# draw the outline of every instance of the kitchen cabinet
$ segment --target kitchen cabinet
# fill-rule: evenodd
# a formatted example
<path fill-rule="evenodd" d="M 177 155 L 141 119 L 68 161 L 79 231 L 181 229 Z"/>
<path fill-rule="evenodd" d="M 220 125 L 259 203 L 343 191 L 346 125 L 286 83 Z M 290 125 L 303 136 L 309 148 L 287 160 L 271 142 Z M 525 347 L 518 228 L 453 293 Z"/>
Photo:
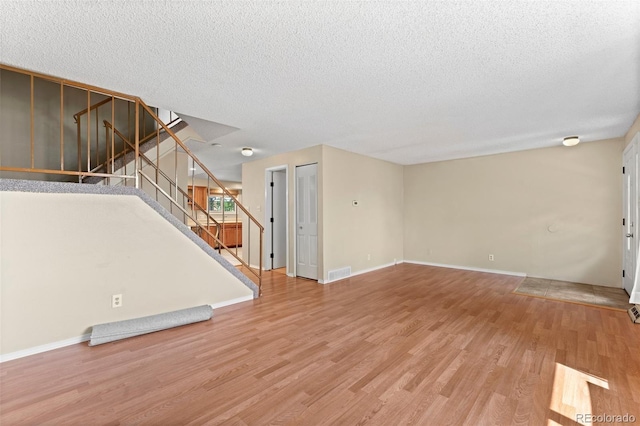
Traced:
<path fill-rule="evenodd" d="M 220 224 L 221 230 L 218 235 L 218 239 L 223 242 L 224 245 L 230 248 L 233 247 L 242 247 L 242 222 L 228 222 L 223 224 Z M 218 245 L 214 239 L 209 234 L 194 226 L 191 229 L 195 232 L 206 242 L 213 248 L 218 248 Z M 211 225 L 207 228 L 212 235 L 216 235 L 216 225 Z M 206 226 L 201 227 L 206 229 Z"/>
<path fill-rule="evenodd" d="M 208 203 L 208 192 L 207 187 L 203 186 L 188 186 L 188 193 L 191 198 L 195 201 L 196 205 L 201 208 L 197 210 L 203 209 L 202 210 L 206 211 Z M 189 202 L 189 203 L 190 206 L 193 203 Z"/>
<path fill-rule="evenodd" d="M 228 247 L 238 247 L 242 246 L 242 222 L 231 222 L 222 224 L 222 237 L 219 237 L 223 243 Z"/>

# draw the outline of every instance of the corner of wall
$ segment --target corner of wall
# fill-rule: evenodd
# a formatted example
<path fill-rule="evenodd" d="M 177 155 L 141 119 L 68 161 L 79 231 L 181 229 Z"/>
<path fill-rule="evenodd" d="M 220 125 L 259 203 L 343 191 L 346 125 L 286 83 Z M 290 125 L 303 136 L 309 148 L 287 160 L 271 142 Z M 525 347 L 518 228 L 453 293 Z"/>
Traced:
<path fill-rule="evenodd" d="M 640 113 L 639 113 L 627 132 L 624 137 L 624 145 L 623 149 L 630 144 L 634 137 L 639 131 L 640 133 Z"/>

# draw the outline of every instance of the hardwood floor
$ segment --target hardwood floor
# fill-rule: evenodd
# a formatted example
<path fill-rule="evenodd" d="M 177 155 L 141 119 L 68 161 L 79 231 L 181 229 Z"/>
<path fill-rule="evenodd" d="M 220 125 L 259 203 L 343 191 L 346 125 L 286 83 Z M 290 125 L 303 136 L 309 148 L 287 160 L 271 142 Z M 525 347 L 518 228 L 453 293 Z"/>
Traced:
<path fill-rule="evenodd" d="M 522 278 L 407 264 L 403 264 L 324 286 L 276 273 L 265 274 L 262 299 L 215 310 L 213 320 L 91 348 L 83 344 L 0 364 L 0 424 L 73 424 L 82 425 L 105 424 L 225 424 L 248 425 L 279 424 L 471 425 L 490 424 L 507 425 L 578 424 L 576 414 L 634 415 L 640 423 L 640 325 L 632 325 L 626 313 L 511 294 Z"/>

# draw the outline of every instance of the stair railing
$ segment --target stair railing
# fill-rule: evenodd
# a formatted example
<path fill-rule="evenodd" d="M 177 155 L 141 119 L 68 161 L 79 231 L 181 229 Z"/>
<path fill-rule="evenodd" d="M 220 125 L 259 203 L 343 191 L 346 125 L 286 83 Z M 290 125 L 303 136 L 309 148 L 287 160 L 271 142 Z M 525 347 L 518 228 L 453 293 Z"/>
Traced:
<path fill-rule="evenodd" d="M 189 223 L 186 219 L 190 219 L 195 224 L 198 229 L 198 234 L 202 237 L 202 233 L 207 234 L 210 239 L 217 240 L 220 233 L 221 224 L 203 207 L 196 203 L 194 199 L 185 191 L 181 188 L 163 171 L 148 157 L 144 153 L 140 152 L 140 158 L 148 165 L 158 172 L 158 174 L 171 184 L 170 188 L 174 189 L 183 199 L 187 201 L 187 205 L 192 206 L 191 212 L 183 207 L 185 203 L 177 202 L 174 192 L 170 189 L 168 194 L 164 188 L 158 188 L 158 191 L 162 191 L 166 197 L 176 201 L 173 205 L 178 208 L 183 215 L 183 223 Z M 135 152 L 135 145 L 130 142 L 119 130 L 114 128 L 112 124 L 105 120 L 104 125 L 106 129 L 112 129 L 115 135 L 119 138 L 132 150 L 129 153 Z M 128 160 L 125 154 L 119 153 L 116 157 L 124 157 L 123 168 Z M 197 216 L 205 216 L 206 222 L 203 224 Z M 215 233 L 211 233 L 209 229 L 213 225 L 216 229 Z M 130 161 L 135 161 L 132 157 Z M 147 139 L 150 139 L 148 135 Z M 194 209 L 196 214 L 194 215 Z"/>
<path fill-rule="evenodd" d="M 23 126 L 23 134 L 28 135 L 19 145 L 14 145 L 11 164 L 5 159 L 0 167 L 2 177 L 24 178 L 26 173 L 37 179 L 67 181 L 72 179 L 81 181 L 82 177 L 89 176 L 112 178 L 112 174 L 93 171 L 92 161 L 104 156 L 101 152 L 106 144 L 99 145 L 99 138 L 93 136 L 98 126 L 92 124 L 98 108 L 95 104 L 105 105 L 110 102 L 112 107 L 107 112 L 104 107 L 102 112 L 114 121 L 116 115 L 122 115 L 119 107 L 124 104 L 135 105 L 135 97 L 90 85 L 33 72 L 6 65 L 0 64 L 3 81 L 12 82 L 7 84 L 20 91 L 25 90 L 30 98 L 25 102 L 20 98 L 16 105 L 27 104 L 23 112 L 28 115 L 28 124 Z M 70 112 L 82 108 L 83 104 L 86 108 L 86 131 L 75 135 L 69 131 L 75 118 Z M 138 178 L 135 173 L 129 174 L 118 175 L 119 179 L 134 181 Z M 52 144 L 58 136 L 58 152 L 54 152 Z M 15 127 L 21 126 L 23 122 L 18 122 Z M 46 108 L 42 108 L 42 103 L 46 103 Z"/>
<path fill-rule="evenodd" d="M 76 179 L 80 182 L 86 177 L 104 178 L 107 185 L 113 180 L 118 183 L 143 189 L 173 213 L 179 216 L 219 251 L 228 253 L 240 263 L 242 272 L 256 281 L 261 290 L 263 262 L 263 227 L 248 210 L 206 167 L 175 134 L 169 126 L 177 120 L 169 112 L 169 124 L 163 122 L 154 111 L 139 98 L 89 85 L 0 64 L 1 77 L 24 85 L 29 94 L 28 108 L 29 120 L 24 132 L 29 135 L 21 146 L 20 155 L 11 155 L 17 160 L 8 166 L 5 157 L 0 165 L 0 177 L 23 178 L 25 172 L 43 180 L 63 180 Z M 218 193 L 222 195 L 221 212 L 210 211 L 209 206 L 202 206 L 188 194 L 188 173 L 183 170 L 189 166 L 197 167 L 206 178 L 201 181 L 207 195 Z M 49 109 L 44 113 L 35 106 L 44 100 L 48 106 L 56 103 L 51 96 L 59 91 L 59 123 L 53 123 L 56 112 Z M 161 133 L 167 134 L 173 142 L 173 162 L 166 153 L 161 153 Z M 51 153 L 51 127 L 59 127 L 59 153 Z M 150 152 L 140 153 L 140 143 L 155 140 L 155 160 Z M 100 136 L 99 125 L 101 118 L 111 124 L 106 128 L 103 141 Z M 127 155 L 133 155 L 134 170 L 127 169 Z M 235 207 L 235 212 L 227 212 L 225 200 Z M 195 170 L 191 170 L 191 186 L 196 185 Z M 117 129 L 119 122 L 126 122 L 124 133 Z M 123 157 L 123 167 L 116 169 L 116 161 Z M 77 136 L 67 131 L 76 126 Z M 80 111 L 71 116 L 70 110 Z M 258 241 L 258 248 L 250 243 Z M 253 265 L 251 258 L 259 261 Z"/>
<path fill-rule="evenodd" d="M 191 182 L 193 187 L 195 183 L 195 171 L 196 165 L 202 174 L 206 175 L 206 194 L 208 195 L 215 191 L 222 195 L 223 205 L 219 215 L 221 219 L 216 222 L 216 227 L 220 227 L 222 232 L 214 240 L 219 252 L 229 253 L 242 265 L 242 269 L 249 277 L 253 276 L 261 291 L 263 262 L 263 238 L 264 228 L 260 223 L 248 210 L 211 172 L 174 133 L 169 127 L 158 118 L 154 111 L 141 100 L 137 99 L 138 105 L 159 124 L 156 131 L 155 159 L 139 153 L 139 141 L 136 145 L 136 157 L 140 163 L 137 168 L 138 175 L 155 188 L 157 195 L 161 194 L 174 205 L 180 206 L 180 201 L 178 197 L 180 184 L 178 168 L 183 161 L 178 161 L 179 154 L 185 154 L 187 165 L 191 165 Z M 162 128 L 173 140 L 175 145 L 173 150 L 174 156 L 173 161 L 164 161 L 173 171 L 174 180 L 169 178 L 170 173 L 160 173 L 162 168 L 160 146 L 160 132 Z M 235 208 L 231 221 L 224 207 L 224 198 L 231 200 Z M 144 170 L 142 160 L 155 171 L 155 176 L 149 176 Z M 258 239 L 258 246 L 257 253 L 252 253 L 255 246 L 251 245 L 251 238 Z M 242 240 L 242 246 L 246 253 L 240 254 L 238 249 L 240 237 Z M 189 197 L 193 206 L 199 205 L 194 197 Z M 257 264 L 253 265 L 250 260 L 257 256 L 258 260 Z M 164 181 L 165 188 L 162 187 L 161 177 Z M 240 222 L 242 226 L 242 231 L 238 231 Z M 235 231 L 235 239 L 230 238 Z M 211 216 L 208 210 L 206 217 Z M 227 228 L 233 231 L 228 233 Z M 235 243 L 233 248 L 231 242 Z"/>

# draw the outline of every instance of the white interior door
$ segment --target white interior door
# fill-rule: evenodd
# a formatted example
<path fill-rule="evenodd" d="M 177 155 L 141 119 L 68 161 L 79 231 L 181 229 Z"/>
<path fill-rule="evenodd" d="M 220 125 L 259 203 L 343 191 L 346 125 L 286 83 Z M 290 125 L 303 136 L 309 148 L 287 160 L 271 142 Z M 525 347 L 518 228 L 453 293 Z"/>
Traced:
<path fill-rule="evenodd" d="M 272 219 L 271 223 L 272 249 L 272 269 L 282 268 L 286 266 L 286 187 L 286 172 L 282 170 L 272 172 Z"/>
<path fill-rule="evenodd" d="M 318 256 L 318 248 L 317 191 L 317 164 L 301 166 L 296 167 L 296 275 L 303 277 L 317 280 L 318 276 L 317 266 Z"/>
<path fill-rule="evenodd" d="M 637 209 L 637 183 L 636 179 L 637 167 L 637 152 L 635 144 L 631 143 L 625 150 L 623 154 L 623 257 L 623 287 L 630 296 L 633 289 L 636 269 L 637 231 L 637 222 L 638 218 Z"/>

